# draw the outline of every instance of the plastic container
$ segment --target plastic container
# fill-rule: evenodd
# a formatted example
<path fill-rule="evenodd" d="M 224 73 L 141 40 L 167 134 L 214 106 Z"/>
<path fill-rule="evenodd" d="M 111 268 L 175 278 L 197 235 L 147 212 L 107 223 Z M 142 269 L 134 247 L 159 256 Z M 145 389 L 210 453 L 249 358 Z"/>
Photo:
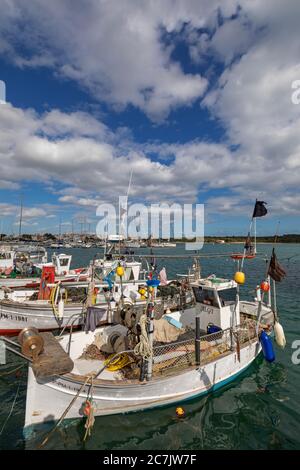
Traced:
<path fill-rule="evenodd" d="M 268 362 L 273 362 L 275 359 L 275 354 L 272 342 L 272 339 L 267 335 L 265 331 L 261 331 L 263 332 L 260 335 L 260 342 L 261 344 L 264 357 Z"/>
<path fill-rule="evenodd" d="M 220 332 L 223 330 L 218 326 L 211 323 L 209 323 L 207 327 L 207 334 L 210 334 Z"/>

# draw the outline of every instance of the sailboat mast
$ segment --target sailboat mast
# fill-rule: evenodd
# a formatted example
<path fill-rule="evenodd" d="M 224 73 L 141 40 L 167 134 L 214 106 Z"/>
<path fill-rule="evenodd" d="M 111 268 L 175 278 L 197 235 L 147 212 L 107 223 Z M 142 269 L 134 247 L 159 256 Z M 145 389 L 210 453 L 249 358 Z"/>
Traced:
<path fill-rule="evenodd" d="M 20 211 L 19 228 L 19 238 L 21 238 L 22 229 L 22 225 L 23 209 L 23 198 L 21 195 L 20 207 Z"/>
<path fill-rule="evenodd" d="M 256 218 L 254 218 L 254 253 L 256 256 L 257 252 L 257 248 L 256 233 Z"/>

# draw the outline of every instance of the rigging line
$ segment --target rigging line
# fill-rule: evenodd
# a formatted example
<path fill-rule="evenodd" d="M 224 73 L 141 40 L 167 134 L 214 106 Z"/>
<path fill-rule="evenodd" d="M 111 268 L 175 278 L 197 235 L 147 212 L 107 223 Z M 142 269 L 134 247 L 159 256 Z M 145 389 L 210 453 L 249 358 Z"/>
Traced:
<path fill-rule="evenodd" d="M 299 257 L 300 255 L 300 253 L 293 255 L 289 257 L 279 258 L 281 261 L 288 260 L 288 262 L 292 259 L 296 257 Z"/>
<path fill-rule="evenodd" d="M 7 376 L 13 373 L 18 371 L 19 370 L 25 366 L 23 364 L 19 366 L 18 367 L 11 370 L 7 372 L 0 373 L 0 377 Z"/>
<path fill-rule="evenodd" d="M 8 415 L 2 427 L 0 432 L 0 436 L 1 436 L 10 417 L 13 411 L 18 395 L 21 383 L 21 379 L 20 378 L 16 394 L 15 395 L 14 400 L 12 404 L 12 406 Z"/>

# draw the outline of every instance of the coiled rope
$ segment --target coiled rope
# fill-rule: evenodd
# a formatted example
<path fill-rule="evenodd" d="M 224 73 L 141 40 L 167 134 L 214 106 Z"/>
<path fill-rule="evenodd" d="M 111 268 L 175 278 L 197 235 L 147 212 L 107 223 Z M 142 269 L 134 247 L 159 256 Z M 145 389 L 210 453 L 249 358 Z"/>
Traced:
<path fill-rule="evenodd" d="M 149 341 L 147 331 L 147 316 L 145 314 L 141 315 L 141 316 L 139 321 L 141 329 L 140 342 L 135 346 L 134 350 L 134 354 L 138 356 L 140 356 L 144 359 L 148 359 L 153 356 L 152 355 L 152 350 Z"/>

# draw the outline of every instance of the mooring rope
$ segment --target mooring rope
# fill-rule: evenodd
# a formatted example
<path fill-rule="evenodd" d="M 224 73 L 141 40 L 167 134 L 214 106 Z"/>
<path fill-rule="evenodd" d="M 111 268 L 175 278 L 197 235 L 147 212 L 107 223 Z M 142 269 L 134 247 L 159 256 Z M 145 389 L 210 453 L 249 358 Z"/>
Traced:
<path fill-rule="evenodd" d="M 152 349 L 149 343 L 147 331 L 147 317 L 144 313 L 140 318 L 139 322 L 140 324 L 141 329 L 140 342 L 135 346 L 134 350 L 134 354 L 138 356 L 140 356 L 144 359 L 149 359 L 152 355 Z"/>
<path fill-rule="evenodd" d="M 48 441 L 51 436 L 55 431 L 57 428 L 61 423 L 67 414 L 78 397 L 83 389 L 91 379 L 92 377 L 93 376 L 89 376 L 87 379 L 79 389 L 77 393 L 71 401 L 55 425 L 46 436 L 42 442 L 37 448 L 37 449 L 41 449 Z"/>

